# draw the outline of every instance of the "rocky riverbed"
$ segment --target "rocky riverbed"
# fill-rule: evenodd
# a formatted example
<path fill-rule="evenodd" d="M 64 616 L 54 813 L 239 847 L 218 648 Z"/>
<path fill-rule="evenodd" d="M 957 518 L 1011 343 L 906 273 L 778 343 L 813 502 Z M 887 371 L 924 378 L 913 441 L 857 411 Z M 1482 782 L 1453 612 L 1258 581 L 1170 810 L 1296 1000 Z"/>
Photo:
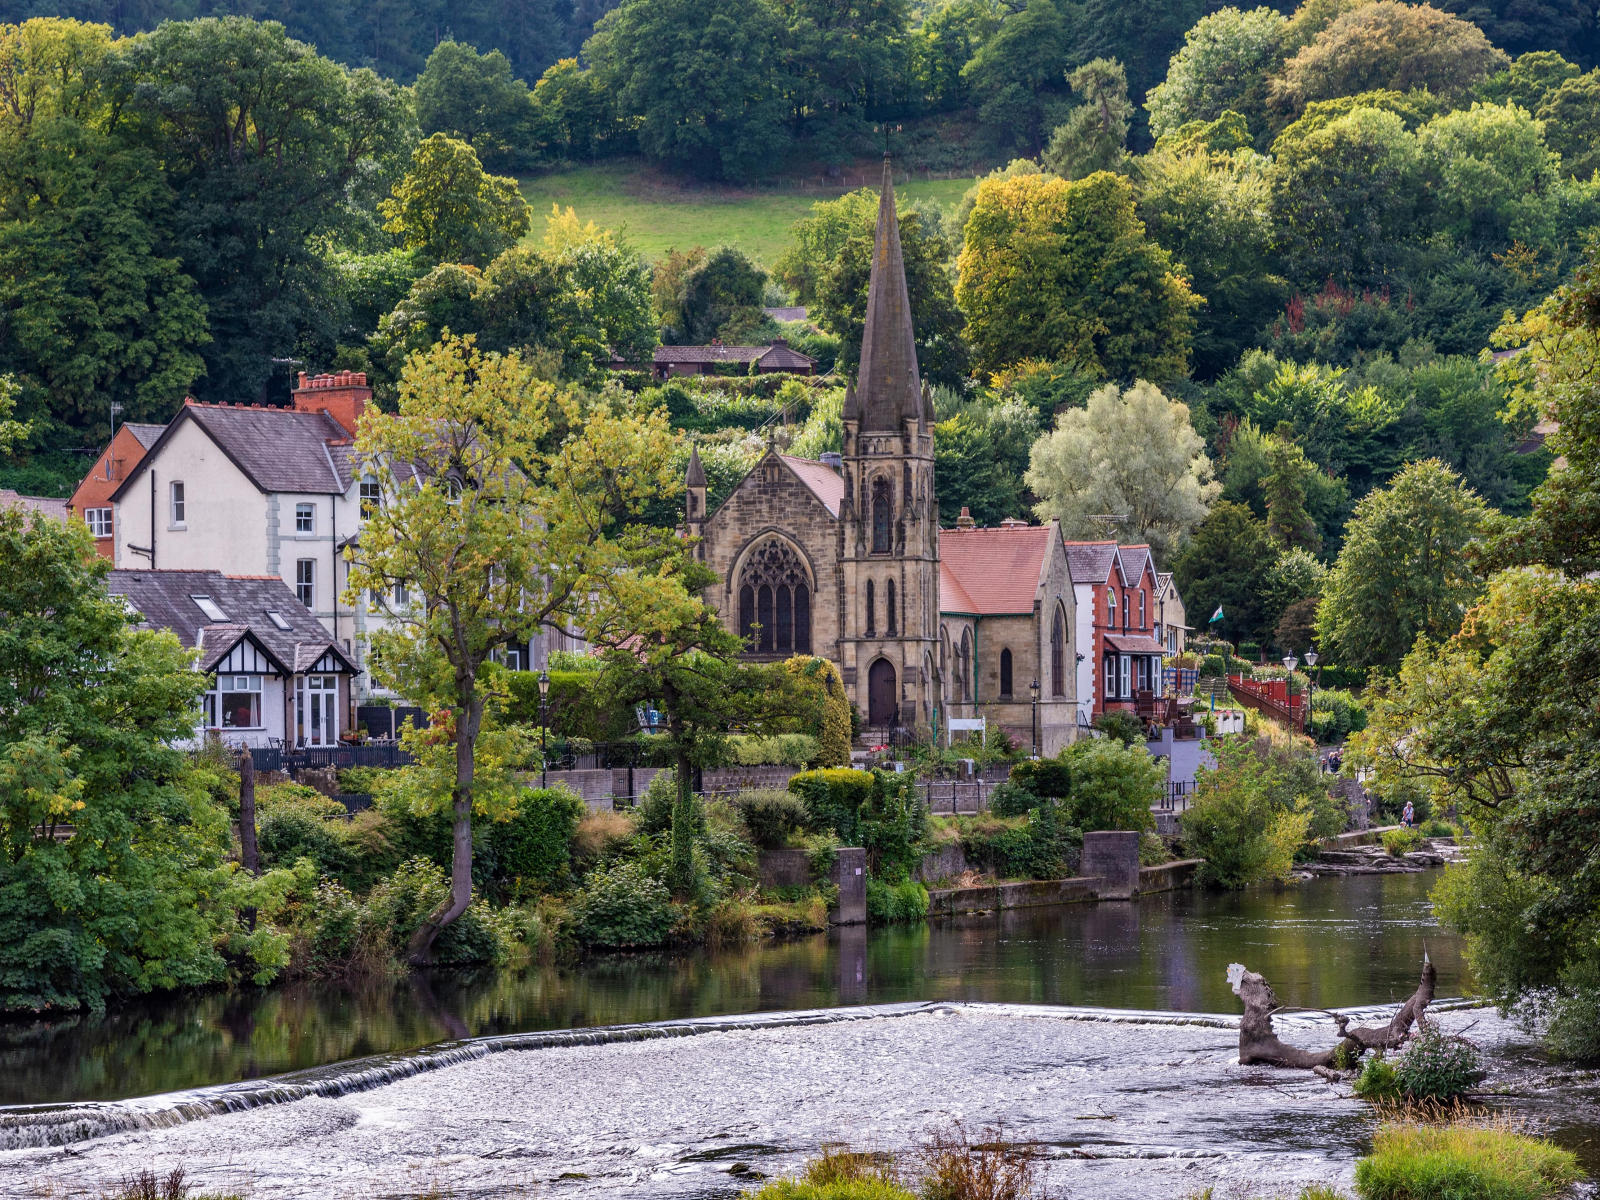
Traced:
<path fill-rule="evenodd" d="M 414 1196 L 445 1188 L 457 1195 L 735 1197 L 753 1178 L 791 1172 L 827 1141 L 906 1152 L 930 1129 L 958 1119 L 973 1130 L 996 1126 L 1047 1154 L 1052 1194 L 1094 1195 L 1102 1200 L 1179 1196 L 1217 1184 L 1220 1194 L 1284 1194 L 1314 1180 L 1348 1185 L 1356 1159 L 1368 1146 L 1370 1111 L 1348 1091 L 1306 1073 L 1237 1066 L 1235 1017 L 990 1004 L 893 1005 L 681 1023 L 670 1028 L 693 1036 L 643 1036 L 642 1029 L 600 1042 L 603 1030 L 526 1050 L 507 1037 L 480 1055 L 405 1077 L 400 1063 L 360 1064 L 316 1081 L 325 1095 L 190 1120 L 225 1088 L 139 1102 L 147 1124 L 173 1124 L 0 1153 L 0 1197 L 93 1196 L 137 1169 L 182 1166 L 204 1191 L 239 1191 L 252 1198 Z M 1529 1109 L 1577 1143 L 1595 1135 L 1593 1074 L 1553 1081 L 1524 1037 L 1487 1009 L 1444 1010 L 1437 1015 L 1449 1030 L 1466 1030 L 1491 1056 L 1491 1084 L 1507 1082 Z M 1325 1017 L 1279 1019 L 1286 1040 L 1322 1046 L 1331 1036 Z M 13 1146 L 28 1114 L 6 1113 Z M 127 1106 L 100 1105 L 98 1129 Z M 337 1092 L 364 1065 L 362 1089 Z"/>
<path fill-rule="evenodd" d="M 1322 850 L 1316 859 L 1297 868 L 1296 875 L 1300 878 L 1323 876 L 1343 877 L 1347 876 L 1415 873 L 1463 860 L 1466 854 L 1450 837 L 1426 840 L 1419 849 L 1394 857 L 1382 845 L 1364 845 Z"/>

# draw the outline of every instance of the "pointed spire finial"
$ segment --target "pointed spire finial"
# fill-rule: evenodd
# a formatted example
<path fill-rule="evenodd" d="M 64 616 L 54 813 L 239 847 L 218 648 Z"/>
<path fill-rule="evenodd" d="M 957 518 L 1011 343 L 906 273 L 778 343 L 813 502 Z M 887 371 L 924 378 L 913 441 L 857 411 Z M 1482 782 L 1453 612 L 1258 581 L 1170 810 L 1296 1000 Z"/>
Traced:
<path fill-rule="evenodd" d="M 860 415 L 854 385 L 854 376 L 848 376 L 847 381 L 842 413 L 842 419 L 847 421 L 858 420 Z"/>
<path fill-rule="evenodd" d="M 689 488 L 705 488 L 707 484 L 707 479 L 698 455 L 697 445 L 692 445 L 690 461 L 685 475 L 685 486 Z"/>
<path fill-rule="evenodd" d="M 864 431 L 900 431 L 905 420 L 921 416 L 920 391 L 913 328 L 896 211 L 891 160 L 886 153 L 875 237 L 859 369 L 860 393 L 857 399 Z"/>

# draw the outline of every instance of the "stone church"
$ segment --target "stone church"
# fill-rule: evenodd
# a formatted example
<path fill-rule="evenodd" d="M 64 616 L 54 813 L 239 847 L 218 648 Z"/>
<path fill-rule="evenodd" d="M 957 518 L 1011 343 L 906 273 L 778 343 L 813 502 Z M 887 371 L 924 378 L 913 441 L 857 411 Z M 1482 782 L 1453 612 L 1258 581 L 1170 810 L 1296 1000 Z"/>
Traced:
<path fill-rule="evenodd" d="M 771 449 L 713 513 L 706 510 L 707 481 L 696 452 L 686 475 L 685 527 L 700 542 L 698 554 L 721 577 L 705 597 L 748 642 L 752 660 L 777 660 L 808 652 L 833 659 L 866 726 L 941 730 L 950 716 L 985 715 L 1048 752 L 1072 737 L 1073 696 L 1072 591 L 1057 527 L 1008 522 L 1005 529 L 952 531 L 964 552 L 942 563 L 934 473 L 934 419 L 931 396 L 919 377 L 890 167 L 886 158 L 858 377 L 845 390 L 842 452 L 811 461 Z M 1003 617 L 1000 643 L 981 626 Z M 974 596 L 989 597 L 1005 611 L 985 612 Z M 1028 681 L 1040 681 L 1037 707 Z M 1005 586 L 996 587 L 995 571 L 1006 574 Z M 999 555 L 983 550 L 993 540 Z"/>

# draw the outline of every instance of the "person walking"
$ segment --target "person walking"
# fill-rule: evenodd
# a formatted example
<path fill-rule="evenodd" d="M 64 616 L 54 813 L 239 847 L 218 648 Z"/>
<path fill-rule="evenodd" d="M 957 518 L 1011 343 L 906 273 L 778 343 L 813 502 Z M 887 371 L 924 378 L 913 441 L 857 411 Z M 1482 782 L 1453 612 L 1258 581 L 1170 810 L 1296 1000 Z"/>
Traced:
<path fill-rule="evenodd" d="M 1402 825 L 1408 828 L 1412 827 L 1414 820 L 1414 808 L 1412 802 L 1408 800 L 1404 806 L 1402 813 Z"/>

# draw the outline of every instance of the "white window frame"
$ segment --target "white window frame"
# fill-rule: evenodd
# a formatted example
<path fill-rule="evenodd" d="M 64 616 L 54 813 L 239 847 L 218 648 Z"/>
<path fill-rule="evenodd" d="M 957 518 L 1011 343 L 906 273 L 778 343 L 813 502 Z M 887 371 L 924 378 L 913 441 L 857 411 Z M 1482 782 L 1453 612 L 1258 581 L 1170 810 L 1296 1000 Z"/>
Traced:
<path fill-rule="evenodd" d="M 1124 654 L 1119 654 L 1119 698 L 1125 699 L 1131 698 L 1133 694 L 1130 686 L 1131 656 Z"/>
<path fill-rule="evenodd" d="M 1141 588 L 1139 594 L 1140 624 L 1141 629 L 1147 628 L 1146 621 L 1146 592 Z"/>
<path fill-rule="evenodd" d="M 382 503 L 381 485 L 377 477 L 369 473 L 362 475 L 358 483 L 358 504 L 361 518 L 366 519 L 374 509 L 381 507 Z"/>
<path fill-rule="evenodd" d="M 184 481 L 177 480 L 169 482 L 169 529 L 186 529 L 186 491 Z"/>
<path fill-rule="evenodd" d="M 226 674 L 218 676 L 212 688 L 205 696 L 205 714 L 207 727 L 241 731 L 256 731 L 264 729 L 263 681 L 261 675 L 244 675 Z M 244 725 L 221 724 L 223 717 L 228 710 L 223 703 L 223 696 L 247 695 L 251 697 L 250 712 L 252 723 Z"/>
<path fill-rule="evenodd" d="M 1117 599 L 1115 587 L 1108 587 L 1106 592 L 1108 603 L 1108 615 L 1107 620 L 1110 627 L 1115 628 L 1117 620 Z"/>
<path fill-rule="evenodd" d="M 295 508 L 295 530 L 297 534 L 314 534 L 316 530 L 316 507 L 314 503 L 308 502 L 298 502 Z"/>
<path fill-rule="evenodd" d="M 89 528 L 92 535 L 97 538 L 112 537 L 114 524 L 114 509 L 109 507 L 96 507 L 84 509 L 85 521 Z"/>
<path fill-rule="evenodd" d="M 305 558 L 296 560 L 296 572 L 295 591 L 297 598 L 309 611 L 315 611 L 316 591 L 316 559 Z"/>

